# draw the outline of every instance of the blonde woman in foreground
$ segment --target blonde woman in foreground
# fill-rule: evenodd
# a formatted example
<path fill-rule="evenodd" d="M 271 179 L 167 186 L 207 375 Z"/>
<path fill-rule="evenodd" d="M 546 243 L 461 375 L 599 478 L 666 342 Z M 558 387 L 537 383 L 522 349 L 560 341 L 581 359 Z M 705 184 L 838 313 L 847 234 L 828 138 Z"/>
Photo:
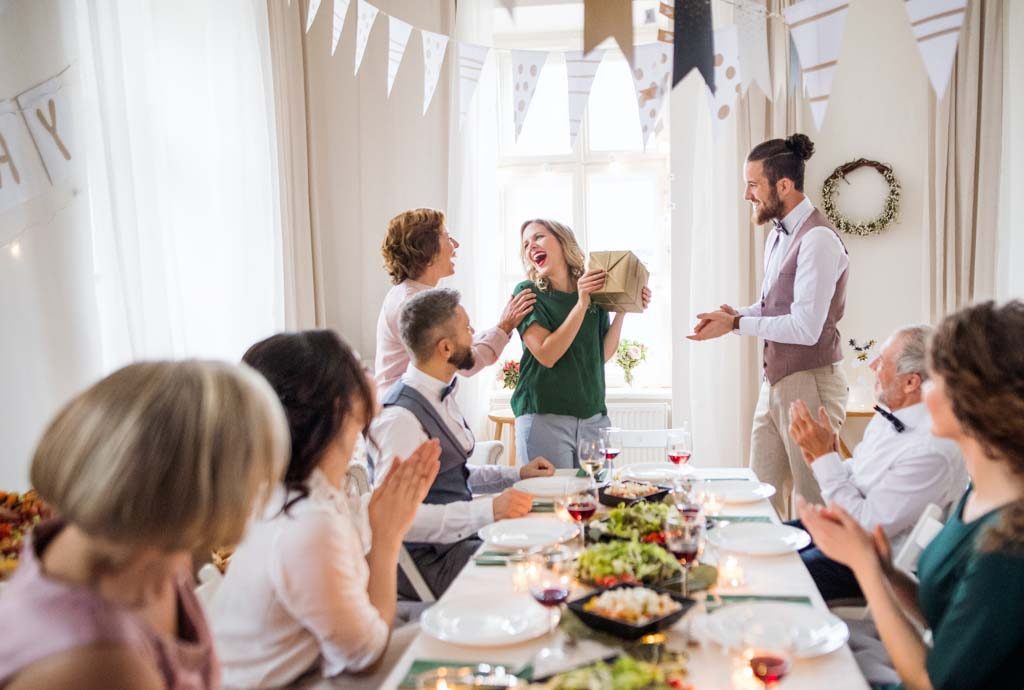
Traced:
<path fill-rule="evenodd" d="M 219 669 L 208 629 L 193 590 L 191 554 L 238 542 L 252 509 L 265 501 L 265 490 L 279 480 L 287 459 L 287 427 L 275 394 L 261 377 L 247 369 L 220 363 L 190 361 L 137 363 L 113 373 L 71 400 L 50 424 L 39 443 L 31 467 L 32 484 L 60 517 L 38 525 L 25 541 L 18 570 L 0 595 L 0 618 L 13 623 L 0 639 L 0 685 L 10 690 L 40 687 L 113 690 L 200 689 L 219 687 Z"/>

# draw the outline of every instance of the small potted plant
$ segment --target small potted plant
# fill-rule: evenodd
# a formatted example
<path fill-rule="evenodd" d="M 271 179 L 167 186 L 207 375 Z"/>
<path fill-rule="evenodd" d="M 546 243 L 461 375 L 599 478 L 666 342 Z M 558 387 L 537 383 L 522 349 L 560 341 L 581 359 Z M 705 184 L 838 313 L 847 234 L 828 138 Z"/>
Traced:
<path fill-rule="evenodd" d="M 498 373 L 498 378 L 501 382 L 503 388 L 510 390 L 514 390 L 518 383 L 520 374 L 520 365 L 518 361 L 514 360 L 505 360 L 502 364 L 501 368 Z"/>
<path fill-rule="evenodd" d="M 633 371 L 638 365 L 646 360 L 648 349 L 646 345 L 639 341 L 631 340 L 622 340 L 619 345 L 616 353 L 615 362 L 623 371 L 627 385 L 633 386 Z"/>

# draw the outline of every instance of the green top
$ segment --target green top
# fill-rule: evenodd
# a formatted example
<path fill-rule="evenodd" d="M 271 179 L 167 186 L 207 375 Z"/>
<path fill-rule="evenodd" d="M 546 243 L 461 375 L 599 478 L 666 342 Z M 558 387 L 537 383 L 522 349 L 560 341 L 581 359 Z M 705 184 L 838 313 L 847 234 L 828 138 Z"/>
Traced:
<path fill-rule="evenodd" d="M 998 519 L 1001 510 L 995 510 L 969 523 L 964 523 L 961 517 L 968 490 L 943 528 L 922 553 L 918 566 L 919 578 L 918 603 L 933 633 L 934 645 L 925 658 L 928 675 L 935 690 L 974 688 L 1020 690 L 1024 676 L 1020 667 L 1024 652 L 1024 555 L 1001 552 L 977 552 L 976 544 L 984 529 Z"/>
<path fill-rule="evenodd" d="M 606 414 L 603 340 L 610 327 L 609 313 L 602 307 L 592 306 L 587 312 L 576 336 L 568 349 L 552 368 L 548 368 L 539 363 L 524 344 L 520 368 L 520 378 L 511 399 L 511 407 L 517 417 L 526 414 L 559 414 L 585 419 L 598 414 Z M 537 297 L 533 311 L 525 317 L 518 327 L 520 337 L 535 322 L 552 333 L 562 324 L 578 301 L 578 293 L 553 291 L 543 292 L 531 281 L 523 281 L 515 287 L 514 294 L 530 288 Z"/>

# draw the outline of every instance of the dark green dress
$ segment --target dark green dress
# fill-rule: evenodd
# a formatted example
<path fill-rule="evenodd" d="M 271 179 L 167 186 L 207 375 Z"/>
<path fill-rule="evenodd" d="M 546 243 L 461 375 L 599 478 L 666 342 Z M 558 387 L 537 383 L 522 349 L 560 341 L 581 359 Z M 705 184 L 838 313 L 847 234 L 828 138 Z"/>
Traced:
<path fill-rule="evenodd" d="M 934 643 L 926 658 L 928 676 L 935 690 L 967 690 L 971 688 L 984 688 L 988 690 L 1021 690 L 1024 686 L 1024 554 L 978 552 L 976 544 L 984 529 L 999 519 L 1000 510 L 994 510 L 968 524 L 960 518 L 969 491 L 961 500 L 944 527 L 923 552 L 918 563 L 919 588 L 918 603 L 932 631 Z"/>
<path fill-rule="evenodd" d="M 603 308 L 594 306 L 589 309 L 575 338 L 564 355 L 550 369 L 539 363 L 524 344 L 520 367 L 520 378 L 511 399 L 511 407 L 517 417 L 527 414 L 547 414 L 566 415 L 582 419 L 607 412 L 605 403 L 604 338 L 610 327 L 609 313 Z M 520 336 L 535 322 L 552 333 L 562 324 L 578 301 L 578 292 L 541 291 L 532 281 L 523 281 L 515 287 L 514 294 L 529 288 L 537 297 L 533 311 L 525 317 L 518 327 Z"/>

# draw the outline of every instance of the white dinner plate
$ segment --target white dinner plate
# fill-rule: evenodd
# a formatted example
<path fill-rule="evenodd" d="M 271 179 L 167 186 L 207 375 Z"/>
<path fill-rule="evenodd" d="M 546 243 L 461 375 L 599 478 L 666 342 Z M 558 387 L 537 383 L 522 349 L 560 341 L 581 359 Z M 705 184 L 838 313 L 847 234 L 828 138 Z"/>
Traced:
<path fill-rule="evenodd" d="M 717 547 L 723 550 L 761 556 L 778 555 L 798 551 L 811 543 L 811 537 L 804 530 L 789 526 L 769 523 L 733 523 L 716 527 L 708 532 L 708 540 Z"/>
<path fill-rule="evenodd" d="M 590 478 L 560 476 L 556 475 L 545 477 L 535 477 L 518 481 L 512 486 L 517 490 L 530 494 L 538 498 L 556 498 L 573 494 L 589 488 L 590 484 Z"/>
<path fill-rule="evenodd" d="M 705 492 L 715 494 L 725 503 L 739 504 L 752 503 L 766 499 L 774 495 L 776 491 L 772 485 L 762 482 L 741 480 L 708 481 L 703 488 Z"/>
<path fill-rule="evenodd" d="M 444 642 L 473 646 L 502 646 L 535 638 L 547 633 L 549 624 L 548 611 L 526 596 L 520 595 L 501 597 L 477 595 L 452 598 L 446 597 L 423 613 L 420 619 L 421 630 L 426 633 Z"/>
<path fill-rule="evenodd" d="M 624 466 L 619 472 L 619 479 L 654 483 L 659 484 L 670 484 L 676 479 L 681 479 L 693 474 L 694 470 L 687 465 L 674 465 L 667 462 L 663 463 L 641 463 Z"/>
<path fill-rule="evenodd" d="M 576 526 L 549 516 L 533 516 L 499 521 L 486 526 L 479 531 L 479 536 L 489 547 L 504 550 L 532 549 L 557 544 L 572 538 L 578 533 Z"/>
<path fill-rule="evenodd" d="M 849 633 L 847 625 L 836 616 L 828 612 L 819 610 L 805 604 L 766 601 L 726 605 L 712 612 L 706 619 L 705 628 L 712 640 L 728 649 L 739 649 L 743 643 L 743 633 L 752 623 L 763 622 L 785 626 L 791 630 L 794 645 L 793 654 L 799 658 L 809 658 L 829 653 L 842 647 L 848 641 Z"/>

